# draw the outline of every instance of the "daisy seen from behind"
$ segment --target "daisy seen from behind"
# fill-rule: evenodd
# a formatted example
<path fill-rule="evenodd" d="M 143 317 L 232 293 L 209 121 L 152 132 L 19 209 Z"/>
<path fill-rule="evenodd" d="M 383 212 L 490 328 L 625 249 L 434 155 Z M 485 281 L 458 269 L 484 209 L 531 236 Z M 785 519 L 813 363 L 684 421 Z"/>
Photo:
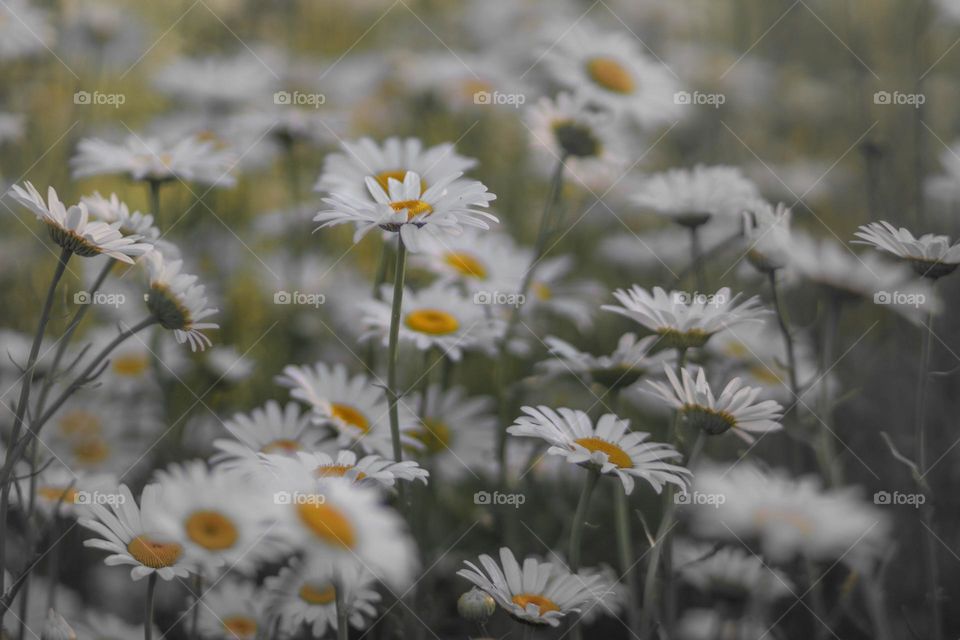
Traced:
<path fill-rule="evenodd" d="M 863 224 L 854 235 L 858 238 L 854 243 L 869 245 L 879 250 L 893 255 L 908 262 L 918 275 L 934 280 L 953 272 L 960 263 L 960 243 L 952 244 L 948 236 L 933 234 L 925 234 L 916 238 L 907 228 L 897 228 L 885 221 Z"/>
<path fill-rule="evenodd" d="M 147 306 L 162 327 L 173 331 L 178 344 L 189 343 L 192 351 L 203 350 L 208 346 L 212 345 L 212 341 L 202 332 L 206 329 L 219 329 L 219 324 L 201 321 L 219 311 L 207 306 L 208 302 L 203 285 L 196 284 L 197 276 L 182 272 L 182 261 L 167 261 L 159 251 L 152 251 L 146 258 L 149 280 L 149 292 L 147 296 Z"/>

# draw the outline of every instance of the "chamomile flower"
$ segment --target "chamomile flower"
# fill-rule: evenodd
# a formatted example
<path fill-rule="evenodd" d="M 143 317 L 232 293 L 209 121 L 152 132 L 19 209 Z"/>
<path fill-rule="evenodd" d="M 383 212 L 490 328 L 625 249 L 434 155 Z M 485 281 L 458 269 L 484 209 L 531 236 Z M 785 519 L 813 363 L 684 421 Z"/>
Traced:
<path fill-rule="evenodd" d="M 312 407 L 314 420 L 319 424 L 332 427 L 338 435 L 338 444 L 343 447 L 359 446 L 366 451 L 378 453 L 385 456 L 392 455 L 392 443 L 389 422 L 389 408 L 384 392 L 368 378 L 361 374 L 350 377 L 344 365 L 338 364 L 331 367 L 319 361 L 313 367 L 288 365 L 276 380 L 280 385 L 290 388 L 292 397 Z M 402 401 L 398 406 L 401 432 L 414 427 L 416 418 Z M 407 446 L 417 446 L 417 442 L 402 433 L 401 437 Z"/>
<path fill-rule="evenodd" d="M 25 188 L 14 184 L 9 193 L 12 198 L 35 214 L 37 218 L 46 225 L 52 240 L 61 247 L 83 257 L 93 257 L 101 254 L 122 262 L 133 264 L 135 258 L 152 251 L 151 244 L 138 242 L 139 235 L 125 235 L 121 232 L 119 224 L 90 220 L 87 206 L 82 203 L 66 207 L 60 200 L 56 191 L 52 186 L 48 188 L 48 194 L 46 203 L 31 182 L 26 182 Z"/>
<path fill-rule="evenodd" d="M 402 301 L 399 339 L 401 343 L 409 343 L 422 352 L 436 347 L 447 357 L 455 361 L 460 360 L 465 350 L 490 348 L 502 327 L 502 322 L 488 317 L 484 310 L 484 306 L 463 296 L 457 289 L 439 283 L 418 291 L 405 290 Z M 391 318 L 391 305 L 383 301 L 391 298 L 386 285 L 383 300 L 369 300 L 362 304 L 363 322 L 368 331 L 364 338 L 381 338 L 385 347 L 388 343 Z"/>
<path fill-rule="evenodd" d="M 698 590 L 719 600 L 736 605 L 741 605 L 753 599 L 769 602 L 791 595 L 793 588 L 792 581 L 781 572 L 767 566 L 760 557 L 750 554 L 738 547 L 723 546 L 718 549 L 710 545 L 687 543 L 674 546 L 674 565 L 684 581 L 692 585 Z"/>
<path fill-rule="evenodd" d="M 412 263 L 422 266 L 438 276 L 445 283 L 456 284 L 471 292 L 512 292 L 523 277 L 533 260 L 532 252 L 525 247 L 518 246 L 510 235 L 499 231 L 481 232 L 471 229 L 460 235 L 433 238 L 423 244 L 421 252 L 412 257 Z"/>
<path fill-rule="evenodd" d="M 710 221 L 714 216 L 739 218 L 743 210 L 757 201 L 759 196 L 756 186 L 735 167 L 695 165 L 692 169 L 674 169 L 647 177 L 632 198 L 637 205 L 679 225 L 687 227 L 697 227 Z"/>
<path fill-rule="evenodd" d="M 410 460 L 396 462 L 373 453 L 359 458 L 355 452 L 348 450 L 339 450 L 335 456 L 323 452 L 299 453 L 298 457 L 306 464 L 312 466 L 317 478 L 344 478 L 351 482 L 365 485 L 391 487 L 399 480 L 411 482 L 418 479 L 426 485 L 429 472 L 425 469 L 420 467 L 417 462 Z"/>
<path fill-rule="evenodd" d="M 511 616 L 522 623 L 558 627 L 563 616 L 580 613 L 580 607 L 596 599 L 595 591 L 601 580 L 600 576 L 573 575 L 564 569 L 548 562 L 541 562 L 531 557 L 526 558 L 521 566 L 510 549 L 504 547 L 500 549 L 500 566 L 487 554 L 479 556 L 480 567 L 469 561 L 464 561 L 468 568 L 459 570 L 457 574 L 488 594 Z"/>
<path fill-rule="evenodd" d="M 658 366 L 663 360 L 663 356 L 651 354 L 652 349 L 658 341 L 658 336 L 650 336 L 638 340 L 634 333 L 626 333 L 620 337 L 616 349 L 609 355 L 596 356 L 579 350 L 571 344 L 553 336 L 548 336 L 544 341 L 552 357 L 540 362 L 541 368 L 552 374 L 573 374 L 609 388 L 621 389 L 632 385 L 652 368 Z"/>
<path fill-rule="evenodd" d="M 255 409 L 248 414 L 238 413 L 223 423 L 234 439 L 217 439 L 213 443 L 218 452 L 211 458 L 211 462 L 230 468 L 240 468 L 247 471 L 256 470 L 260 467 L 259 454 L 295 455 L 298 451 L 312 451 L 322 439 L 322 435 L 310 423 L 309 415 L 301 413 L 299 405 L 292 402 L 283 407 L 274 401 L 268 401 L 263 407 Z"/>
<path fill-rule="evenodd" d="M 36 492 L 34 498 L 34 507 L 47 518 L 57 514 L 62 517 L 76 517 L 85 514 L 86 505 L 90 504 L 100 496 L 105 496 L 116 492 L 117 480 L 113 474 L 92 474 L 81 471 L 75 473 L 64 466 L 56 464 L 42 470 L 36 477 Z M 19 502 L 21 498 L 27 499 L 30 495 L 30 479 L 20 480 L 19 487 L 10 491 L 14 502 Z"/>
<path fill-rule="evenodd" d="M 221 187 L 229 187 L 235 185 L 235 179 L 229 174 L 234 165 L 231 152 L 217 148 L 214 142 L 194 136 L 183 136 L 175 142 L 167 142 L 155 137 L 142 138 L 131 134 L 123 143 L 114 143 L 95 138 L 86 138 L 79 142 L 76 155 L 71 159 L 74 177 L 86 177 L 105 174 L 126 174 L 133 180 L 159 183 L 177 180 Z"/>
<path fill-rule="evenodd" d="M 118 228 L 123 234 L 140 236 L 146 242 L 155 243 L 160 236 L 160 231 L 155 225 L 153 216 L 136 211 L 131 213 L 128 207 L 115 193 L 111 193 L 109 199 L 101 196 L 99 192 L 95 192 L 91 195 L 82 197 L 81 201 L 87 208 L 92 216 L 109 224 L 118 223 Z"/>
<path fill-rule="evenodd" d="M 748 244 L 747 257 L 753 266 L 760 272 L 769 273 L 786 266 L 790 258 L 790 230 L 791 210 L 781 202 L 774 207 L 764 201 L 759 201 L 743 213 L 744 225 L 744 240 Z"/>
<path fill-rule="evenodd" d="M 643 126 L 657 126 L 677 119 L 678 107 L 673 98 L 678 84 L 665 66 L 648 58 L 638 47 L 635 39 L 628 33 L 604 31 L 579 25 L 563 35 L 548 52 L 545 58 L 549 71 L 558 82 L 582 96 L 586 100 L 632 118 Z"/>
<path fill-rule="evenodd" d="M 664 365 L 664 371 L 671 385 L 652 380 L 647 382 L 663 400 L 682 414 L 687 422 L 707 435 L 720 435 L 730 430 L 749 443 L 755 441 L 751 433 L 765 433 L 781 429 L 782 406 L 774 400 L 756 401 L 763 389 L 745 386 L 738 377 L 729 382 L 717 398 L 707 381 L 704 369 L 699 366 L 695 378 L 686 368 L 681 371 L 682 383 L 670 366 Z"/>
<path fill-rule="evenodd" d="M 187 559 L 182 539 L 165 533 L 160 518 L 159 486 L 151 484 L 144 487 L 139 507 L 126 485 L 121 485 L 113 501 L 106 506 L 99 504 L 90 505 L 89 517 L 80 518 L 79 523 L 102 537 L 85 540 L 84 545 L 111 553 L 104 561 L 107 566 L 132 565 L 131 576 L 134 581 L 154 573 L 164 580 L 171 580 L 175 577 L 186 578 L 193 566 Z"/>
<path fill-rule="evenodd" d="M 593 468 L 601 473 L 618 477 L 628 495 L 632 492 L 635 484 L 634 478 L 646 480 L 658 494 L 667 483 L 685 489 L 690 483 L 690 471 L 667 461 L 681 459 L 681 454 L 669 444 L 645 442 L 651 434 L 629 430 L 629 420 L 623 420 L 612 414 L 604 414 L 594 426 L 586 412 L 564 408 L 554 410 L 546 406 L 521 408 L 526 415 L 517 418 L 507 432 L 515 436 L 539 438 L 551 445 L 547 453 L 564 457 L 568 462 Z"/>
<path fill-rule="evenodd" d="M 219 329 L 218 323 L 202 322 L 202 320 L 216 313 L 218 309 L 208 308 L 204 285 L 196 284 L 197 276 L 181 272 L 182 261 L 167 261 L 159 251 L 153 251 L 145 258 L 149 274 L 150 291 L 147 296 L 147 306 L 157 319 L 163 328 L 174 331 L 177 342 L 181 344 L 189 342 L 192 351 L 203 350 L 208 346 L 212 345 L 212 341 L 202 332 L 206 329 Z"/>
<path fill-rule="evenodd" d="M 217 583 L 216 587 L 203 593 L 201 605 L 199 603 L 198 632 L 204 639 L 217 640 L 253 640 L 269 626 L 267 611 L 268 603 L 266 591 L 249 582 L 227 578 Z"/>
<path fill-rule="evenodd" d="M 908 262 L 917 274 L 934 280 L 953 272 L 960 263 L 960 243 L 952 244 L 946 235 L 925 234 L 917 238 L 906 228 L 897 228 L 885 221 L 863 224 L 854 235 L 858 238 L 854 243 L 865 244 L 894 255 Z"/>
<path fill-rule="evenodd" d="M 739 303 L 740 294 L 731 296 L 730 289 L 725 287 L 710 295 L 674 291 L 669 294 L 660 287 L 654 287 L 652 295 L 638 284 L 627 290 L 619 289 L 612 294 L 623 306 L 603 305 L 602 309 L 628 317 L 660 336 L 668 346 L 683 348 L 703 346 L 713 335 L 727 328 L 749 322 L 759 322 L 765 312 L 757 295 Z"/>
<path fill-rule="evenodd" d="M 321 223 L 320 228 L 351 222 L 357 226 L 354 242 L 358 241 L 368 232 L 377 227 L 389 232 L 398 232 L 406 247 L 413 252 L 419 252 L 423 239 L 439 233 L 454 235 L 462 233 L 465 226 L 488 229 L 490 222 L 499 222 L 495 215 L 483 211 L 496 196 L 488 192 L 487 187 L 478 181 L 461 179 L 462 172 L 445 172 L 431 185 L 424 189 L 422 175 L 409 171 L 400 179 L 388 177 L 386 186 L 381 185 L 376 178 L 368 176 L 365 180 L 370 199 L 362 199 L 345 192 L 334 191 L 324 202 L 332 208 L 319 212 L 313 220 Z"/>

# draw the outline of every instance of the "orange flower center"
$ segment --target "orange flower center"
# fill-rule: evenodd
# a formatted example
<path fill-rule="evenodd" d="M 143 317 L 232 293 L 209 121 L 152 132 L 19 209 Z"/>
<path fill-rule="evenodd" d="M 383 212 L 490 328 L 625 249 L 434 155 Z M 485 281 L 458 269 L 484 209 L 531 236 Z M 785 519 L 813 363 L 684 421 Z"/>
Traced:
<path fill-rule="evenodd" d="M 464 252 L 449 252 L 444 257 L 445 263 L 464 276 L 484 280 L 487 276 L 487 271 L 482 261 L 474 256 Z"/>
<path fill-rule="evenodd" d="M 298 441 L 290 439 L 278 439 L 264 445 L 261 449 L 261 453 L 273 453 L 278 452 L 284 454 L 291 455 L 302 449 Z"/>
<path fill-rule="evenodd" d="M 334 586 L 330 584 L 322 585 L 316 585 L 308 583 L 304 583 L 299 591 L 299 595 L 302 600 L 312 605 L 325 605 L 334 602 L 336 596 L 336 592 Z"/>
<path fill-rule="evenodd" d="M 136 561 L 145 566 L 156 569 L 173 566 L 182 555 L 182 546 L 172 542 L 161 542 L 153 540 L 143 534 L 134 538 L 128 543 L 127 550 Z"/>
<path fill-rule="evenodd" d="M 447 312 L 437 309 L 420 309 L 407 314 L 405 319 L 405 323 L 408 328 L 414 331 L 435 335 L 443 335 L 456 332 L 459 327 L 459 323 L 453 315 Z"/>
<path fill-rule="evenodd" d="M 369 422 L 363 414 L 355 408 L 349 405 L 337 403 L 331 403 L 331 412 L 333 416 L 365 432 L 369 431 Z"/>
<path fill-rule="evenodd" d="M 575 443 L 592 452 L 601 452 L 607 455 L 609 462 L 621 468 L 631 468 L 634 466 L 631 458 L 621 447 L 596 437 L 589 437 L 576 439 Z"/>
<path fill-rule="evenodd" d="M 389 180 L 393 179 L 403 183 L 407 171 L 403 170 L 391 170 L 379 172 L 374 178 L 384 191 L 388 193 L 389 185 Z M 427 188 L 426 181 L 421 178 L 421 185 L 420 183 L 421 195 Z"/>
<path fill-rule="evenodd" d="M 606 90 L 617 93 L 624 94 L 634 93 L 635 81 L 630 71 L 621 63 L 615 59 L 608 57 L 594 57 L 586 63 L 587 72 L 591 79 Z"/>
<path fill-rule="evenodd" d="M 73 453 L 77 461 L 83 464 L 93 465 L 102 462 L 108 458 L 110 454 L 110 448 L 105 440 L 97 437 L 82 440 L 73 446 Z"/>
<path fill-rule="evenodd" d="M 422 215 L 428 215 L 432 213 L 433 209 L 431 205 L 425 201 L 417 199 L 413 200 L 395 201 L 390 203 L 390 207 L 396 212 L 407 211 L 407 219 L 411 220 L 417 216 Z"/>
<path fill-rule="evenodd" d="M 99 434 L 101 427 L 101 423 L 98 417 L 93 413 L 83 410 L 77 409 L 64 414 L 59 421 L 60 430 L 64 435 L 75 436 L 91 436 Z"/>
<path fill-rule="evenodd" d="M 76 502 L 77 495 L 78 491 L 74 488 L 70 487 L 42 486 L 37 488 L 37 492 L 40 497 L 51 502 L 57 503 L 61 502 L 65 504 L 72 504 Z"/>
<path fill-rule="evenodd" d="M 113 371 L 118 375 L 126 377 L 137 377 L 142 375 L 149 369 L 150 361 L 148 357 L 142 354 L 137 353 L 117 356 L 112 361 L 111 366 Z"/>
<path fill-rule="evenodd" d="M 233 616 L 223 620 L 224 629 L 230 634 L 228 637 L 242 639 L 249 638 L 253 638 L 256 634 L 258 628 L 256 620 L 250 617 L 244 616 Z"/>
<path fill-rule="evenodd" d="M 185 529 L 188 537 L 196 544 L 210 551 L 221 551 L 233 547 L 236 543 L 239 536 L 237 528 L 231 519 L 219 512 L 208 510 L 195 511 L 189 516 L 185 524 Z"/>
<path fill-rule="evenodd" d="M 352 549 L 356 544 L 356 536 L 353 526 L 347 517 L 338 509 L 334 506 L 313 502 L 296 505 L 297 512 L 302 523 L 316 536 L 331 546 L 347 550 Z"/>
<path fill-rule="evenodd" d="M 530 604 L 537 606 L 539 610 L 539 616 L 551 611 L 560 611 L 559 606 L 551 600 L 541 595 L 524 593 L 512 596 L 512 601 L 519 606 L 524 609 Z"/>

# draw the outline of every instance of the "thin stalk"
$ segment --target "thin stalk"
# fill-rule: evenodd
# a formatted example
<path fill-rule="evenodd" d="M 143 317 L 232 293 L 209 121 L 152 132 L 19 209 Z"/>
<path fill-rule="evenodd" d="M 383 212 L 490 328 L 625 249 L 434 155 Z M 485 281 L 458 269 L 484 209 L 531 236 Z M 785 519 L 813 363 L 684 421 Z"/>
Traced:
<path fill-rule="evenodd" d="M 590 499 L 599 478 L 600 474 L 596 469 L 589 469 L 585 480 L 574 516 L 569 543 L 569 567 L 571 574 L 576 574 L 580 567 L 582 540 Z M 578 624 L 579 620 L 573 620 L 570 631 L 572 640 L 579 640 L 582 636 L 581 628 Z"/>
<path fill-rule="evenodd" d="M 786 317 L 785 309 L 782 302 L 777 282 L 776 270 L 771 270 L 768 274 L 774 308 L 777 318 L 779 327 L 784 341 L 787 359 L 789 381 L 791 390 L 795 398 L 799 399 L 799 385 L 797 377 L 797 372 L 795 348 L 793 338 Z"/>
<path fill-rule="evenodd" d="M 820 377 L 824 378 L 832 365 L 835 346 L 839 326 L 841 302 L 831 298 L 827 303 L 827 307 L 821 344 Z M 835 464 L 835 457 L 833 435 L 825 425 L 821 424 L 819 431 L 819 441 L 817 447 L 817 456 L 825 482 L 830 486 L 837 486 L 842 482 L 838 467 Z M 828 385 L 825 379 L 821 379 L 820 384 L 821 388 L 819 414 L 825 416 L 827 420 L 832 422 L 832 413 L 829 409 L 829 402 Z"/>
<path fill-rule="evenodd" d="M 154 599 L 155 591 L 158 575 L 156 570 L 149 575 L 147 587 L 147 592 L 145 600 L 144 627 L 144 640 L 152 640 L 153 621 L 154 613 Z"/>
<path fill-rule="evenodd" d="M 162 219 L 160 191 L 162 183 L 158 180 L 149 180 L 148 182 L 149 200 L 150 206 L 158 227 L 160 227 Z"/>
<path fill-rule="evenodd" d="M 627 599 L 628 628 L 632 635 L 638 634 L 640 628 L 639 611 L 637 604 L 638 589 L 637 572 L 633 570 L 634 560 L 630 518 L 629 500 L 620 482 L 614 482 L 612 486 L 614 494 L 616 537 L 621 575 L 621 581 L 624 581 L 628 590 Z"/>
<path fill-rule="evenodd" d="M 823 593 L 821 576 L 817 576 L 817 571 L 815 565 L 808 559 L 805 563 L 805 570 L 809 584 L 809 591 L 811 595 L 814 632 L 814 636 L 815 640 L 822 640 L 826 637 L 827 627 L 821 622 L 827 618 L 827 611 Z"/>
<path fill-rule="evenodd" d="M 704 267 L 703 251 L 699 234 L 699 225 L 691 225 L 689 228 L 691 252 L 696 290 L 702 293 L 706 294 L 706 277 Z"/>
<path fill-rule="evenodd" d="M 397 374 L 398 346 L 406 261 L 406 248 L 402 238 L 398 238 L 398 247 L 394 277 L 393 297 L 391 311 L 391 322 L 389 332 L 388 355 L 388 379 L 389 415 L 394 459 L 398 462 L 402 460 L 402 450 L 400 436 L 398 407 L 399 397 Z"/>
<path fill-rule="evenodd" d="M 192 617 L 191 622 L 191 629 L 190 638 L 198 638 L 198 630 L 200 606 L 200 602 L 203 596 L 203 588 L 204 582 L 202 574 L 197 573 L 194 577 L 194 586 L 195 592 L 193 609 L 191 613 Z"/>
<path fill-rule="evenodd" d="M 335 601 L 337 620 L 337 634 L 338 640 L 348 640 L 349 635 L 348 620 L 348 611 L 345 604 L 342 587 L 339 584 L 335 586 Z"/>

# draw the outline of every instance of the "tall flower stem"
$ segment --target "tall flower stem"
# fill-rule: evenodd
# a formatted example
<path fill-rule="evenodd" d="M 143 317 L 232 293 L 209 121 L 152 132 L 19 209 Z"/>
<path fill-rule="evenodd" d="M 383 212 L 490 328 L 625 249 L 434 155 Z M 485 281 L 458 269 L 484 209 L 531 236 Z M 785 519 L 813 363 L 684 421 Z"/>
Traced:
<path fill-rule="evenodd" d="M 397 367 L 399 335 L 407 251 L 402 238 L 398 234 L 398 241 L 394 277 L 394 283 L 388 346 L 387 392 L 389 403 L 389 417 L 394 458 L 398 462 L 402 460 L 402 449 L 400 435 L 398 403 L 399 395 Z M 401 504 L 405 504 L 403 483 L 398 483 L 397 488 Z"/>
<path fill-rule="evenodd" d="M 338 584 L 335 587 L 335 601 L 337 621 L 337 636 L 338 640 L 348 640 L 349 635 L 348 618 L 348 612 L 344 598 L 342 585 Z"/>
<path fill-rule="evenodd" d="M 821 343 L 820 377 L 824 379 L 833 364 L 833 357 L 839 325 L 841 308 L 841 302 L 831 298 L 827 303 L 826 315 Z M 826 424 L 820 424 L 819 441 L 817 447 L 817 456 L 825 482 L 830 486 L 837 486 L 842 483 L 842 478 L 836 463 L 835 450 L 832 433 Z M 832 412 L 829 408 L 830 399 L 826 380 L 821 379 L 819 383 L 821 387 L 819 414 L 826 417 L 828 421 L 832 421 Z"/>
<path fill-rule="evenodd" d="M 631 604 L 627 607 L 628 621 L 628 627 L 631 635 L 638 633 L 640 627 L 639 614 L 639 609 L 636 605 L 638 592 L 637 573 L 634 569 L 633 546 L 631 530 L 629 498 L 625 492 L 621 484 L 617 482 L 612 484 L 614 495 L 616 537 L 621 575 L 621 580 L 625 581 L 628 591 L 627 601 Z"/>
<path fill-rule="evenodd" d="M 790 389 L 794 396 L 799 400 L 799 386 L 797 372 L 795 348 L 792 334 L 789 327 L 777 282 L 777 270 L 770 270 L 768 274 L 773 304 L 779 326 L 784 342 L 786 352 Z"/>
<path fill-rule="evenodd" d="M 162 218 L 160 193 L 162 182 L 158 180 L 148 180 L 148 186 L 149 204 L 158 227 L 161 225 Z"/>
<path fill-rule="evenodd" d="M 152 636 L 154 612 L 154 601 L 155 591 L 158 575 L 156 570 L 149 575 L 147 587 L 147 592 L 145 600 L 144 627 L 144 640 L 152 640 Z"/>
<path fill-rule="evenodd" d="M 573 520 L 570 537 L 569 556 L 569 569 L 572 574 L 576 574 L 580 567 L 582 540 L 590 499 L 601 474 L 595 469 L 589 469 L 581 493 Z M 581 639 L 581 629 L 574 620 L 571 630 L 571 637 L 575 640 Z"/>
<path fill-rule="evenodd" d="M 191 623 L 191 631 L 190 638 L 194 638 L 198 637 L 198 632 L 199 616 L 204 583 L 203 576 L 198 572 L 194 577 L 194 585 L 195 592 Z"/>
<path fill-rule="evenodd" d="M 702 293 L 706 293 L 706 277 L 704 269 L 704 263 L 702 246 L 699 231 L 700 225 L 689 225 L 689 229 L 691 253 L 696 290 Z"/>

